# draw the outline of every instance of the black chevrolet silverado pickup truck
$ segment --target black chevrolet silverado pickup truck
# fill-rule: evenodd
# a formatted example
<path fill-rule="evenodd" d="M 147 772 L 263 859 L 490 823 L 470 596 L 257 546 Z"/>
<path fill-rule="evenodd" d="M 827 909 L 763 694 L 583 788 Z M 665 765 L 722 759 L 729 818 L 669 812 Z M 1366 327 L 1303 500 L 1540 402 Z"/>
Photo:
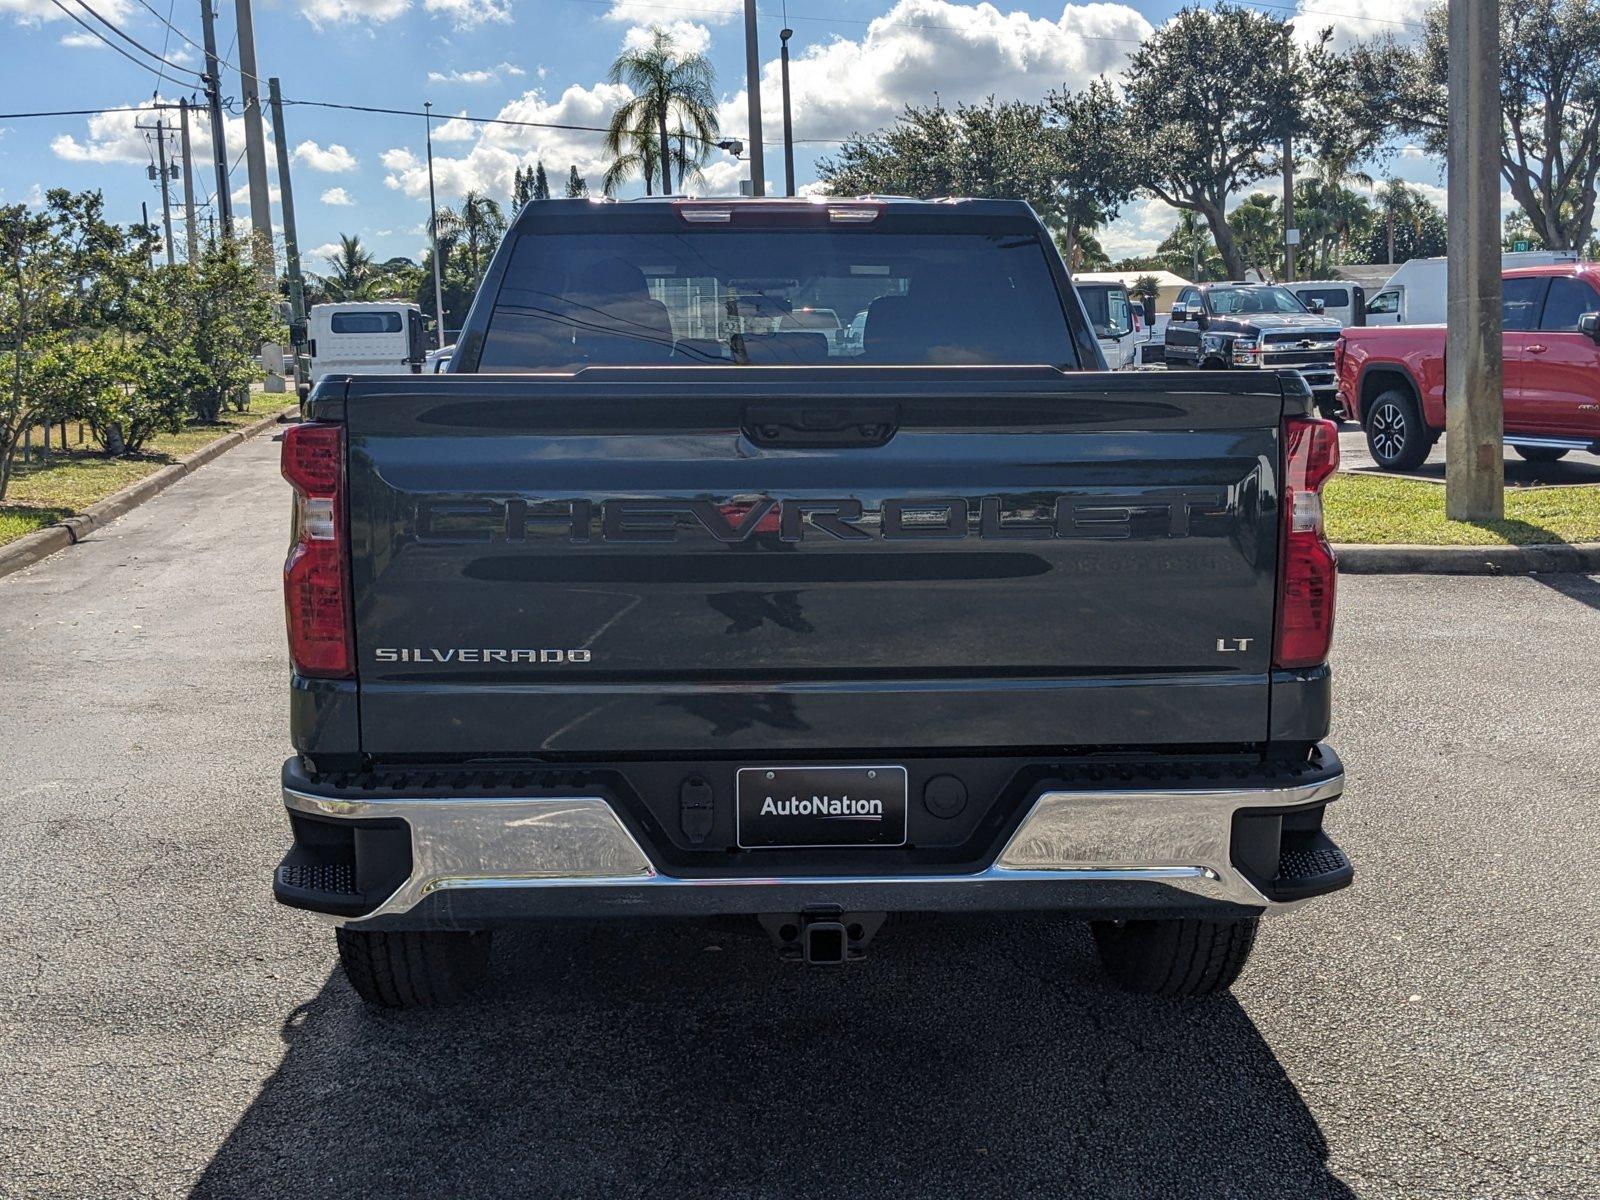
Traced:
<path fill-rule="evenodd" d="M 1293 370 L 1303 378 L 1311 391 L 1318 412 L 1336 421 L 1341 415 L 1334 361 L 1335 349 L 1342 330 L 1339 322 L 1323 314 L 1320 300 L 1310 309 L 1285 286 L 1241 283 L 1208 283 L 1184 288 L 1174 304 L 1164 338 L 1164 360 L 1169 368 L 1219 370 Z"/>
<path fill-rule="evenodd" d="M 1337 440 L 1296 373 L 1108 374 L 1062 262 L 1032 211 L 1019 202 L 862 200 L 530 203 L 494 256 L 446 375 L 325 378 L 282 445 L 295 508 L 285 579 L 294 749 L 281 777 L 293 844 L 274 876 L 277 899 L 330 920 L 348 978 L 366 1001 L 389 1006 L 453 1002 L 483 979 L 492 929 L 537 919 L 756 916 L 785 957 L 821 964 L 859 959 L 889 913 L 1042 910 L 1089 922 L 1108 975 L 1127 989 L 1184 996 L 1228 987 L 1246 962 L 1258 920 L 1349 883 L 1353 868 L 1322 828 L 1344 772 L 1328 746 L 1335 560 L 1323 535 L 1319 489 L 1337 462 Z M 804 308 L 864 316 L 859 340 L 794 327 Z"/>

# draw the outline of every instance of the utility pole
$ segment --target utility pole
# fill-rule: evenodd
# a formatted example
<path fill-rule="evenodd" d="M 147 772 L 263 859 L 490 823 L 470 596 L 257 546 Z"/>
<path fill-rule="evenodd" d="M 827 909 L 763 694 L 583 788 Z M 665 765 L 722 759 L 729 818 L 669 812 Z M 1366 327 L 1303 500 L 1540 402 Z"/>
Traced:
<path fill-rule="evenodd" d="M 1295 227 L 1294 206 L 1294 157 L 1293 134 L 1292 129 L 1285 132 L 1282 149 L 1283 175 L 1283 210 L 1285 250 L 1284 265 L 1284 283 L 1294 282 L 1296 275 L 1295 268 L 1296 248 L 1299 242 L 1299 230 Z M 1293 74 L 1294 46 L 1290 29 L 1284 27 L 1285 63 L 1286 74 Z"/>
<path fill-rule="evenodd" d="M 1294 165 L 1292 137 L 1285 137 L 1283 147 L 1283 203 L 1285 238 L 1285 257 L 1284 282 L 1293 282 L 1296 277 L 1296 249 L 1299 243 L 1300 232 L 1295 226 L 1294 201 Z"/>
<path fill-rule="evenodd" d="M 150 228 L 151 228 L 148 216 L 148 208 L 147 203 L 142 201 L 141 206 L 142 220 L 141 224 L 147 235 Z M 152 268 L 155 264 L 153 246 L 148 251 L 147 257 Z"/>
<path fill-rule="evenodd" d="M 250 0 L 236 0 L 237 48 L 243 106 L 251 219 L 257 237 L 252 255 L 263 285 L 275 292 L 277 281 L 272 229 L 270 194 Z M 264 343 L 261 349 L 261 362 L 267 374 L 263 386 L 267 393 L 280 393 L 286 390 L 282 369 L 281 349 L 274 343 Z"/>
<path fill-rule="evenodd" d="M 747 69 L 747 95 L 749 118 L 749 154 L 752 196 L 765 196 L 764 160 L 760 90 L 760 66 L 757 33 L 756 0 L 744 0 L 744 17 Z"/>
<path fill-rule="evenodd" d="M 166 132 L 163 120 L 158 118 L 155 128 L 160 186 L 167 262 L 169 266 L 175 265 L 175 255 L 172 225 L 168 167 L 166 156 Z"/>
<path fill-rule="evenodd" d="M 430 221 L 429 225 L 432 250 L 433 276 L 436 306 L 437 347 L 442 350 L 445 345 L 445 316 L 442 299 L 442 273 L 437 232 L 437 213 L 435 192 L 433 158 L 431 143 L 431 100 L 425 103 L 425 132 L 429 187 Z"/>
<path fill-rule="evenodd" d="M 1446 514 L 1450 519 L 1479 521 L 1502 518 L 1504 510 L 1503 380 L 1501 286 L 1499 149 L 1502 129 L 1498 0 L 1448 0 L 1448 281 L 1446 372 Z"/>
<path fill-rule="evenodd" d="M 206 72 L 204 79 L 216 180 L 216 209 L 221 218 L 224 238 L 233 237 L 231 201 L 227 152 L 220 91 L 220 67 L 216 49 L 214 18 L 210 0 L 200 0 Z"/>
<path fill-rule="evenodd" d="M 790 88 L 789 57 L 788 43 L 793 31 L 784 27 L 780 32 L 784 154 L 786 174 L 786 196 L 796 196 Z"/>
<path fill-rule="evenodd" d="M 288 144 L 283 115 L 279 78 L 269 76 L 268 83 L 270 109 L 275 132 L 276 155 L 284 233 L 286 266 L 291 314 L 290 339 L 294 354 L 297 385 L 307 377 L 302 360 L 302 349 L 306 340 L 306 314 L 291 181 Z"/>
<path fill-rule="evenodd" d="M 189 107 L 186 99 L 180 99 L 181 157 L 182 155 L 185 208 L 187 261 L 193 263 L 198 257 L 198 237 L 189 117 Z"/>

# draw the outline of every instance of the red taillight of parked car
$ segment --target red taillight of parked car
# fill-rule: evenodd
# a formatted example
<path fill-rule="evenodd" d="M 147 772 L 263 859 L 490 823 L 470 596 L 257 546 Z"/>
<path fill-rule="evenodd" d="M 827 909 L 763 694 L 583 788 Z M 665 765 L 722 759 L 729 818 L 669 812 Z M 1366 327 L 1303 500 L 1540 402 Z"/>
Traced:
<path fill-rule="evenodd" d="M 354 675 L 353 642 L 345 535 L 344 494 L 344 426 L 312 422 L 289 426 L 282 441 L 281 473 L 294 489 L 294 541 L 284 567 L 285 607 L 291 663 L 298 674 L 322 678 L 342 678 Z"/>
<path fill-rule="evenodd" d="M 1327 420 L 1298 418 L 1283 423 L 1284 453 L 1283 526 L 1277 626 L 1275 632 L 1274 665 L 1283 669 L 1315 666 L 1327 659 L 1334 627 L 1337 560 L 1324 532 L 1321 489 L 1338 465 L 1339 449 L 1336 425 Z"/>

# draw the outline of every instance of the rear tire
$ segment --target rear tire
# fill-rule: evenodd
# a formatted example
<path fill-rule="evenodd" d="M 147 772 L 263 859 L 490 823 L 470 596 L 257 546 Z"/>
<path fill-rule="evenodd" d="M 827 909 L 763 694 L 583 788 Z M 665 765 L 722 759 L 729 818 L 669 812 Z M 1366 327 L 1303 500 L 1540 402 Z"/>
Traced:
<path fill-rule="evenodd" d="M 1369 451 L 1377 465 L 1386 470 L 1405 471 L 1414 470 L 1425 461 L 1435 442 L 1435 436 L 1427 429 L 1413 397 L 1398 387 L 1382 393 L 1373 400 L 1366 414 L 1366 434 Z"/>
<path fill-rule="evenodd" d="M 1514 446 L 1513 448 L 1519 456 L 1530 463 L 1547 464 L 1557 462 L 1569 454 L 1567 449 L 1551 447 Z"/>
<path fill-rule="evenodd" d="M 439 1007 L 460 1003 L 486 979 L 490 948 L 490 933 L 429 931 L 375 932 L 340 929 L 335 931 L 341 963 L 354 990 L 367 1004 L 388 1008 Z"/>
<path fill-rule="evenodd" d="M 1198 997 L 1227 990 L 1239 976 L 1250 955 L 1258 924 L 1257 917 L 1228 922 L 1217 922 L 1194 919 L 1139 920 L 1120 922 L 1092 922 L 1092 934 L 1102 963 L 1109 976 L 1123 991 L 1165 997 Z"/>

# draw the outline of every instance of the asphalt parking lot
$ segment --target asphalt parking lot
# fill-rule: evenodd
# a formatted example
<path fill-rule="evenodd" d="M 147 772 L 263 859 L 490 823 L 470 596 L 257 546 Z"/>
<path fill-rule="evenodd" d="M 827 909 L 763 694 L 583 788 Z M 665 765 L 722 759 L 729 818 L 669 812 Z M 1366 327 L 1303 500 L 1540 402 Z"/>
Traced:
<path fill-rule="evenodd" d="M 1600 1193 L 1600 1092 L 1595 679 L 1600 672 L 1600 582 L 1592 578 L 1353 577 L 1342 581 L 1335 741 L 1352 779 L 1329 824 L 1358 866 L 1355 887 L 1267 926 L 1234 997 L 1179 1005 L 1111 992 L 1081 928 L 1035 917 L 886 926 L 865 963 L 832 973 L 784 964 L 741 926 L 558 927 L 502 938 L 491 987 L 474 1008 L 403 1016 L 366 1012 L 336 970 L 329 931 L 270 902 L 269 877 L 286 841 L 275 782 L 285 749 L 285 670 L 277 576 L 287 532 L 274 444 L 261 438 L 200 471 L 78 547 L 0 583 L 0 878 L 10 915 L 0 949 L 0 1189 L 5 1197 L 549 1196 L 768 1197 L 1593 1197 Z"/>
<path fill-rule="evenodd" d="M 1525 461 L 1513 451 L 1508 451 L 1505 458 L 1505 475 L 1508 486 L 1600 484 L 1600 456 L 1574 451 L 1556 463 L 1538 464 Z M 1351 421 L 1340 424 L 1341 470 L 1383 474 L 1374 461 L 1367 447 L 1364 431 Z M 1413 472 L 1402 473 L 1412 477 L 1443 482 L 1445 478 L 1446 440 L 1442 435 L 1425 462 Z"/>

